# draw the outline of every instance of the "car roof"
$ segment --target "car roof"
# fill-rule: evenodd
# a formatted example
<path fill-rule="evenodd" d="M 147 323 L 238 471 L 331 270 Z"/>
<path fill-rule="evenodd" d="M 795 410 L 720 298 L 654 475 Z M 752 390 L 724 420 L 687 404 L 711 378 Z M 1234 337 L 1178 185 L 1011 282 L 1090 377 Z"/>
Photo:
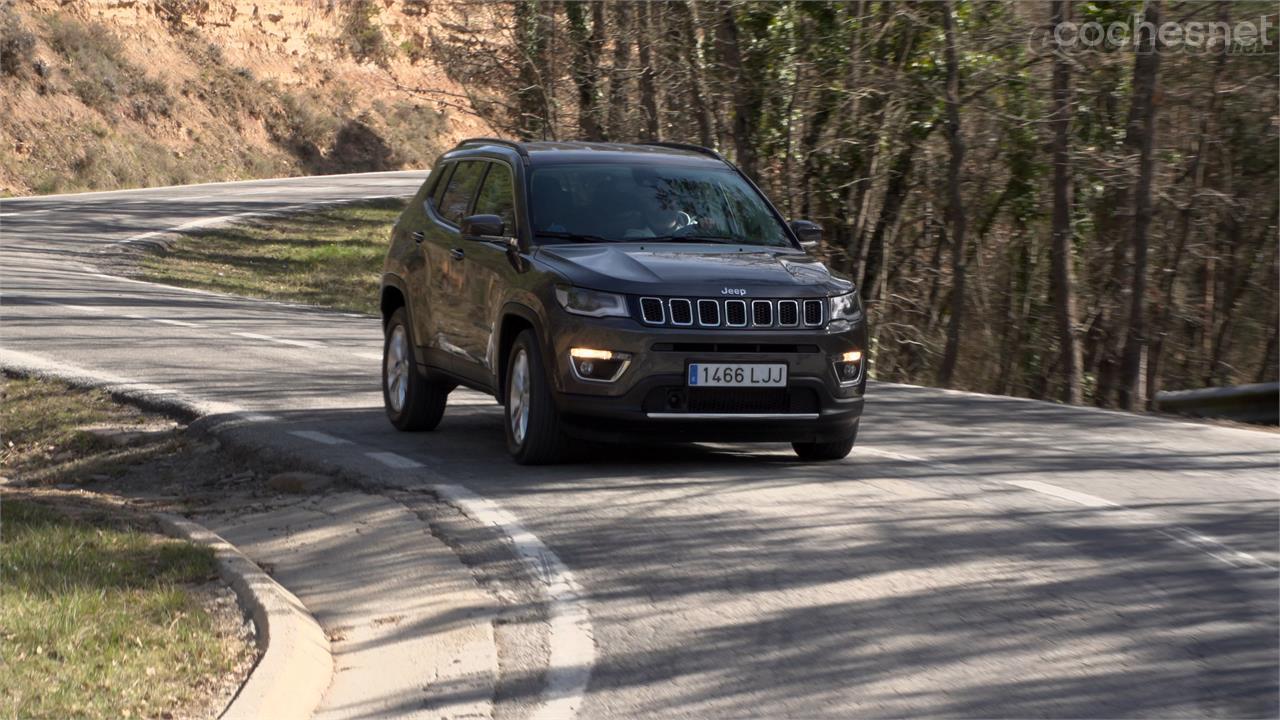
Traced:
<path fill-rule="evenodd" d="M 475 138 L 462 141 L 445 155 L 449 159 L 475 154 L 490 154 L 496 151 L 502 155 L 518 154 L 534 166 L 555 164 L 593 162 L 628 164 L 670 164 L 715 166 L 724 167 L 728 165 L 715 151 L 691 145 L 669 144 L 665 145 L 570 141 L 536 141 L 520 142 L 491 138 Z"/>

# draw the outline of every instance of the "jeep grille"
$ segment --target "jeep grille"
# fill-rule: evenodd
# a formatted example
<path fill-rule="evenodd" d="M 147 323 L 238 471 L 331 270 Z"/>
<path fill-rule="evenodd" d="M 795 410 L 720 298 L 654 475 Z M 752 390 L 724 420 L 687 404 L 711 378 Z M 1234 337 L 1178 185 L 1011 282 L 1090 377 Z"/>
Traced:
<path fill-rule="evenodd" d="M 824 326 L 826 318 L 825 300 L 763 299 L 675 298 L 641 297 L 639 301 L 640 317 L 644 324 L 655 326 L 739 328 L 817 328 Z"/>

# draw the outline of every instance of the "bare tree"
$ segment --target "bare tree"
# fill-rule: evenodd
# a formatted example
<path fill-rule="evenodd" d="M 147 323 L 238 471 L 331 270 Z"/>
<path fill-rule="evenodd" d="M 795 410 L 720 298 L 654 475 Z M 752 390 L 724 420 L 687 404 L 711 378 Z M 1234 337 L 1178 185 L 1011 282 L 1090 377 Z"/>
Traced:
<path fill-rule="evenodd" d="M 597 81 L 599 74 L 599 59 L 604 43 L 604 6 L 602 2 L 589 2 L 585 0 L 565 0 L 565 9 L 573 45 L 573 59 L 572 72 L 577 91 L 579 132 L 582 139 L 593 141 L 604 140 L 605 134 L 599 116 Z M 590 5 L 591 20 L 589 29 L 584 6 Z"/>
<path fill-rule="evenodd" d="M 961 131 L 961 112 L 960 85 L 952 0 L 944 0 L 942 11 L 942 19 L 945 41 L 946 87 L 945 99 L 946 113 L 945 132 L 950 153 L 947 176 L 947 202 L 945 216 L 950 228 L 952 248 L 952 288 L 950 302 L 950 318 L 944 355 L 938 375 L 938 383 L 945 387 L 951 385 L 958 357 L 966 298 L 966 212 L 961 190 L 961 176 L 964 160 L 965 146 Z"/>
<path fill-rule="evenodd" d="M 1134 217 L 1132 241 L 1133 265 L 1128 329 L 1121 364 L 1121 381 L 1119 387 L 1119 405 L 1126 410 L 1141 406 L 1144 387 L 1142 375 L 1147 340 L 1145 305 L 1149 235 L 1152 216 L 1152 187 L 1154 176 L 1155 121 L 1158 103 L 1156 98 L 1160 57 L 1155 29 L 1160 23 L 1160 0 L 1150 0 L 1143 15 L 1144 21 L 1140 35 L 1133 76 L 1133 109 L 1127 135 L 1139 152 L 1138 177 L 1134 194 Z"/>
<path fill-rule="evenodd" d="M 1063 400 L 1075 404 L 1083 403 L 1082 353 L 1077 335 L 1072 260 L 1072 210 L 1069 140 L 1071 111 L 1070 64 L 1060 47 L 1055 49 L 1053 65 L 1053 113 L 1050 121 L 1053 128 L 1053 190 L 1051 276 L 1050 290 L 1055 308 L 1064 382 Z M 1055 31 L 1068 19 L 1069 6 L 1066 0 L 1051 0 L 1051 24 Z"/>

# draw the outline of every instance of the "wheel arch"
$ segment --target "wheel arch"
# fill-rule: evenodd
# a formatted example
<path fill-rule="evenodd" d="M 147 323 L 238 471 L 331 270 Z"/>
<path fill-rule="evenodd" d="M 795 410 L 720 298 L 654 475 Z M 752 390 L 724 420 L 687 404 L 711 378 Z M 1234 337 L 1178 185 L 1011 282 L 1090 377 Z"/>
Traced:
<path fill-rule="evenodd" d="M 516 302 L 509 302 L 502 309 L 498 336 L 497 353 L 494 365 L 497 369 L 494 386 L 496 399 L 501 403 L 505 402 L 505 386 L 511 348 L 519 334 L 526 329 L 533 330 L 540 347 L 545 347 L 543 344 L 545 336 L 541 324 L 535 311 L 527 306 Z"/>
<path fill-rule="evenodd" d="M 380 297 L 380 308 L 381 318 L 384 328 L 392 313 L 398 308 L 403 307 L 409 312 L 408 296 L 401 279 L 396 276 L 388 274 L 384 275 Z"/>

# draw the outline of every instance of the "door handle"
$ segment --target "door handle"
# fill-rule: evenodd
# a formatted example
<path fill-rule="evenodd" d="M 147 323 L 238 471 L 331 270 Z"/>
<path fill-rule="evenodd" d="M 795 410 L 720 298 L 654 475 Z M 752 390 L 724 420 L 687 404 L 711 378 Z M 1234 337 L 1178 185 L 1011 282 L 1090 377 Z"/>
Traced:
<path fill-rule="evenodd" d="M 461 248 L 453 248 L 449 251 L 452 258 L 456 260 L 462 260 L 465 256 L 465 251 Z"/>
<path fill-rule="evenodd" d="M 425 235 L 423 231 L 412 231 L 411 236 L 416 243 L 422 243 L 425 239 Z"/>

